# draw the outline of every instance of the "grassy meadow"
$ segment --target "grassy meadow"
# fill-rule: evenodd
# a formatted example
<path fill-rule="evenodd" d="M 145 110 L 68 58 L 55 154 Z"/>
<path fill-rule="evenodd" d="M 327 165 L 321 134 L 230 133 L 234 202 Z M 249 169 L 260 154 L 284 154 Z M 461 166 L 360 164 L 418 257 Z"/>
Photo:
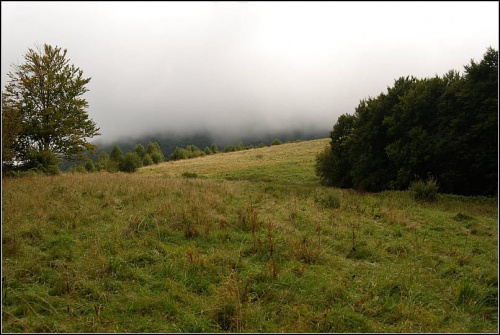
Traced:
<path fill-rule="evenodd" d="M 214 155 L 144 167 L 134 174 L 119 173 L 63 174 L 56 176 L 31 176 L 2 180 L 2 332 L 332 332 L 476 332 L 496 333 L 498 329 L 498 204 L 496 198 L 452 196 L 440 194 L 434 203 L 415 202 L 409 192 L 393 191 L 374 194 L 322 187 L 314 173 L 315 156 L 328 144 L 328 138 Z"/>

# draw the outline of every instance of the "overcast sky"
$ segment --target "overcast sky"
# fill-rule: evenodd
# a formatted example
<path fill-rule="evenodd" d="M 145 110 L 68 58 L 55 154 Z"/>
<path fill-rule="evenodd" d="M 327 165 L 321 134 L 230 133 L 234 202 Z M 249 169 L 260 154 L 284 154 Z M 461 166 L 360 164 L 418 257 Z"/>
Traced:
<path fill-rule="evenodd" d="M 67 49 L 70 62 L 81 69 L 91 80 L 85 97 L 89 103 L 88 113 L 101 129 L 102 140 L 113 140 L 121 136 L 189 129 L 208 129 L 223 133 L 239 134 L 243 131 L 262 128 L 281 129 L 307 125 L 331 129 L 340 114 L 353 113 L 360 100 L 384 92 L 398 77 L 411 75 L 421 78 L 445 74 L 450 68 L 463 72 L 463 68 L 471 59 L 480 60 L 489 45 L 498 51 L 499 7 L 498 1 L 482 2 L 234 2 L 1 2 L 1 83 L 3 91 L 12 64 L 21 64 L 27 49 L 45 43 Z"/>

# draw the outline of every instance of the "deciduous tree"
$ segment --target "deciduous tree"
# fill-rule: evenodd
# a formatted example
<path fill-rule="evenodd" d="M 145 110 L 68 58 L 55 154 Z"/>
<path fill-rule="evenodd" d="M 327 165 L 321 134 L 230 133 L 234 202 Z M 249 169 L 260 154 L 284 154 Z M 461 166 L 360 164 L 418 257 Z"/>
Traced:
<path fill-rule="evenodd" d="M 69 63 L 67 56 L 67 50 L 45 44 L 44 46 L 34 49 L 30 48 L 24 56 L 24 63 L 13 66 L 13 70 L 8 73 L 10 79 L 5 88 L 2 99 L 2 119 L 6 120 L 2 130 L 9 132 L 9 121 L 17 123 L 19 132 L 13 134 L 7 141 L 8 148 L 6 157 L 2 157 L 4 163 L 11 159 L 15 160 L 22 166 L 30 166 L 42 155 L 53 155 L 60 159 L 73 160 L 81 158 L 85 152 L 94 150 L 96 146 L 89 143 L 87 140 L 99 134 L 99 130 L 94 121 L 90 119 L 86 111 L 89 103 L 81 96 L 89 90 L 85 86 L 90 82 L 91 78 L 84 78 L 82 70 Z"/>

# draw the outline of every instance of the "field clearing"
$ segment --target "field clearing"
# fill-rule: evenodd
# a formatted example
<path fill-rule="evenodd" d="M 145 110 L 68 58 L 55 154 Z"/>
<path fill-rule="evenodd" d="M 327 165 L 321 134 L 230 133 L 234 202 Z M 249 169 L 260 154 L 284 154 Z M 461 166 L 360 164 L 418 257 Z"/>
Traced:
<path fill-rule="evenodd" d="M 288 180 L 292 182 L 296 177 L 297 183 L 305 180 L 314 181 L 319 181 L 314 172 L 314 165 L 316 154 L 322 151 L 329 143 L 329 139 L 319 139 L 310 141 L 304 141 L 296 143 L 289 143 L 256 149 L 225 153 L 223 152 L 213 155 L 169 162 L 165 162 L 157 165 L 141 168 L 137 173 L 175 177 L 180 177 L 184 172 L 195 173 L 200 177 L 216 177 L 232 179 L 237 179 L 240 174 L 248 176 L 241 179 L 247 179 L 251 175 L 260 175 L 257 177 L 265 177 L 270 181 L 283 179 L 283 172 L 287 173 Z"/>
<path fill-rule="evenodd" d="M 418 203 L 406 192 L 363 193 L 320 186 L 314 174 L 314 158 L 329 142 L 325 139 L 215 155 L 146 167 L 133 174 L 119 173 L 65 174 L 50 177 L 36 176 L 2 180 L 2 332 L 9 332 L 312 332 L 344 333 L 363 332 L 496 333 L 498 329 L 498 203 L 496 198 L 439 195 L 436 203 Z M 181 177 L 185 172 L 198 174 L 189 178 Z"/>

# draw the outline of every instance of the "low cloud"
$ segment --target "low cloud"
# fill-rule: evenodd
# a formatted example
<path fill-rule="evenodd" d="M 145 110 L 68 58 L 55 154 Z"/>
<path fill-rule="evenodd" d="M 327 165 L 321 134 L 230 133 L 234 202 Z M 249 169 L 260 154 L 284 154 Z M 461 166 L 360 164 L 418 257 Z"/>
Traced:
<path fill-rule="evenodd" d="M 488 46 L 498 49 L 498 3 L 300 3 L 148 2 L 30 3 L 2 2 L 2 88 L 6 83 L 9 64 L 22 62 L 22 55 L 36 43 L 47 43 L 67 48 L 70 60 L 92 79 L 88 86 L 89 116 L 101 127 L 102 141 L 152 133 L 208 130 L 214 133 L 236 136 L 251 132 L 275 131 L 304 127 L 330 129 L 340 114 L 352 113 L 361 99 L 381 93 L 400 76 L 428 77 L 445 74 L 449 69 L 462 70 L 471 58 L 480 59 Z"/>

